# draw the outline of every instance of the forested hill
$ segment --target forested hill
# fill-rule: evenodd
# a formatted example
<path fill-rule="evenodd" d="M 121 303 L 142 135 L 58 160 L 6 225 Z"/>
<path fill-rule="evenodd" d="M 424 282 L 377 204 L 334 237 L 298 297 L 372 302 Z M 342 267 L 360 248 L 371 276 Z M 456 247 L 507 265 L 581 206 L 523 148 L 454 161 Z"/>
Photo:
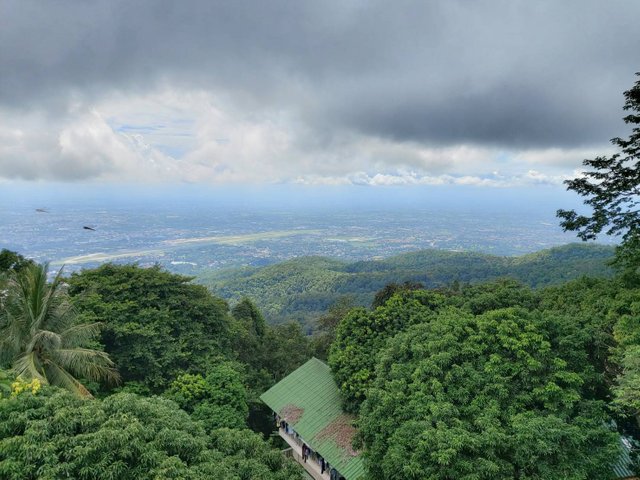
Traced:
<path fill-rule="evenodd" d="M 571 244 L 517 257 L 504 257 L 477 253 L 436 250 L 424 250 L 379 260 L 346 262 L 320 257 L 303 257 L 264 267 L 205 272 L 196 280 L 212 289 L 214 293 L 233 302 L 244 296 L 254 299 L 271 324 L 289 320 L 296 320 L 306 324 L 344 296 L 351 296 L 355 304 L 370 305 L 376 292 L 389 283 L 419 282 L 428 288 L 442 287 L 456 282 L 471 283 L 503 277 L 512 277 L 535 288 L 564 282 L 584 275 L 595 276 L 609 276 L 612 272 L 607 264 L 613 255 L 613 247 L 591 244 Z"/>

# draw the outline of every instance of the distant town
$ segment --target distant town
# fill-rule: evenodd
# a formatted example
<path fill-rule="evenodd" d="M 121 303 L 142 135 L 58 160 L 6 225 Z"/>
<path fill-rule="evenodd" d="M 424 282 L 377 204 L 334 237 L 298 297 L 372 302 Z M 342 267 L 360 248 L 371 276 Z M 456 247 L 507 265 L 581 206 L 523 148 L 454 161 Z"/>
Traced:
<path fill-rule="evenodd" d="M 86 206 L 51 208 L 44 212 L 34 209 L 10 210 L 6 207 L 0 211 L 0 245 L 23 254 L 40 262 L 48 261 L 57 269 L 64 264 L 67 272 L 93 267 L 105 262 L 151 264 L 158 263 L 176 273 L 195 274 L 203 270 L 250 266 L 261 266 L 301 256 L 321 256 L 349 260 L 375 259 L 427 248 L 488 253 L 500 255 L 519 255 L 575 241 L 575 235 L 562 232 L 552 212 L 525 216 L 517 212 L 512 213 L 441 211 L 416 208 L 392 211 L 376 210 L 305 212 L 278 210 L 257 212 L 239 209 L 235 212 L 219 211 L 204 203 L 187 209 L 160 205 L 149 211 L 120 208 L 102 209 Z"/>

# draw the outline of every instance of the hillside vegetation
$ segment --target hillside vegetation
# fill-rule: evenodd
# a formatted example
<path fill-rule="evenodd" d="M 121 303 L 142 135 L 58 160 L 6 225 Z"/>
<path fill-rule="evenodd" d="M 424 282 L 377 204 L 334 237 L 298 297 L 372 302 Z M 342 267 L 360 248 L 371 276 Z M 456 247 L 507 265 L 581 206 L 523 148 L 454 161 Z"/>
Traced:
<path fill-rule="evenodd" d="M 309 325 L 342 297 L 349 296 L 355 305 L 370 306 L 376 292 L 390 283 L 420 282 L 427 288 L 445 287 L 454 283 L 475 283 L 505 277 L 516 279 L 534 288 L 558 284 L 583 276 L 607 277 L 613 274 L 608 265 L 615 251 L 612 247 L 590 244 L 571 244 L 517 257 L 504 257 L 478 253 L 426 250 L 404 254 L 381 260 L 346 262 L 319 257 L 303 257 L 264 267 L 208 272 L 199 276 L 197 281 L 207 286 L 217 295 L 234 302 L 246 296 L 254 300 L 270 323 L 279 323 L 293 320 Z"/>
<path fill-rule="evenodd" d="M 20 332 L 13 354 L 0 357 L 0 479 L 62 478 L 99 479 L 213 478 L 299 480 L 300 468 L 279 453 L 284 446 L 270 439 L 274 426 L 271 413 L 258 399 L 260 394 L 312 356 L 327 359 L 341 393 L 344 409 L 358 417 L 359 438 L 367 479 L 380 480 L 473 478 L 491 480 L 556 478 L 616 480 L 613 463 L 631 473 L 631 464 L 621 451 L 620 435 L 638 438 L 638 375 L 640 280 L 618 276 L 580 279 L 536 289 L 515 280 L 476 281 L 469 275 L 444 288 L 425 290 L 414 284 L 387 285 L 376 293 L 372 308 L 353 307 L 345 296 L 320 317 L 316 334 L 305 337 L 298 323 L 269 325 L 251 299 L 242 299 L 232 306 L 188 278 L 153 267 L 108 264 L 64 278 L 64 289 L 31 281 L 34 272 L 46 271 L 46 266 L 31 264 L 19 272 L 10 266 L 6 295 L 0 301 L 0 348 Z M 419 264 L 427 271 L 439 271 L 448 258 L 496 273 L 506 266 L 541 283 L 554 280 L 553 265 L 574 265 L 576 271 L 585 271 L 597 251 L 570 246 L 516 259 L 434 252 L 423 252 L 380 262 L 339 263 L 317 258 L 307 262 L 302 276 L 280 277 L 294 292 L 301 277 L 324 289 L 334 281 L 370 273 L 393 274 Z M 79 348 L 67 374 L 40 367 L 71 356 L 63 337 L 98 328 L 100 335 L 77 338 Z M 93 375 L 95 352 L 110 360 L 119 373 L 117 386 Z M 74 324 L 58 333 L 43 328 L 56 322 L 65 311 Z M 314 279 L 314 271 L 334 265 L 333 277 Z M 24 370 L 25 351 L 34 368 Z M 20 304 L 34 305 L 34 310 L 17 309 Z M 434 253 L 444 260 L 439 263 L 426 253 Z"/>

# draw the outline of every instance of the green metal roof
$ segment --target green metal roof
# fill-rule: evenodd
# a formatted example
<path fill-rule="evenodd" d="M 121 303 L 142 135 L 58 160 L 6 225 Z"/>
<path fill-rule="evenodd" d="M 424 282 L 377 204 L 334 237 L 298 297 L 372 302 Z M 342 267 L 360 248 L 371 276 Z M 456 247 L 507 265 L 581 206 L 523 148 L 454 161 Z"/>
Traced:
<path fill-rule="evenodd" d="M 309 446 L 316 451 L 348 480 L 357 480 L 364 477 L 362 457 L 352 449 L 351 443 L 355 430 L 352 425 L 353 417 L 342 412 L 339 389 L 333 378 L 329 367 L 318 359 L 314 357 L 261 395 L 261 400 L 287 421 Z"/>
<path fill-rule="evenodd" d="M 614 473 L 616 474 L 616 478 L 622 478 L 620 479 L 631 478 L 635 478 L 635 473 L 631 470 L 632 464 L 630 453 L 631 453 L 632 447 L 630 440 L 620 436 L 621 450 L 621 454 L 617 461 L 613 466 Z"/>

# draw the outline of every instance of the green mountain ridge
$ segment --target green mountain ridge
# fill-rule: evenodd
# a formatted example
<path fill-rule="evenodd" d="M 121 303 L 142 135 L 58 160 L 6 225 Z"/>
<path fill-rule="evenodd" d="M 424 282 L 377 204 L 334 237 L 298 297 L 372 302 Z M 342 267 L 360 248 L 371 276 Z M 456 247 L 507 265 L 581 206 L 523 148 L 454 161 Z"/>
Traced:
<path fill-rule="evenodd" d="M 301 257 L 267 266 L 204 272 L 197 277 L 197 282 L 207 286 L 216 294 L 233 303 L 246 296 L 254 300 L 271 324 L 294 320 L 309 326 L 334 303 L 343 296 L 350 296 L 356 305 L 369 305 L 377 291 L 389 283 L 419 282 L 428 288 L 445 287 L 453 282 L 472 283 L 506 277 L 513 278 L 535 288 L 561 283 L 583 276 L 607 277 L 614 273 L 608 264 L 613 257 L 614 248 L 610 246 L 574 243 L 516 257 L 509 257 L 471 252 L 459 252 L 431 249 L 403 254 L 379 260 L 354 261 L 350 262 L 322 257 Z"/>

